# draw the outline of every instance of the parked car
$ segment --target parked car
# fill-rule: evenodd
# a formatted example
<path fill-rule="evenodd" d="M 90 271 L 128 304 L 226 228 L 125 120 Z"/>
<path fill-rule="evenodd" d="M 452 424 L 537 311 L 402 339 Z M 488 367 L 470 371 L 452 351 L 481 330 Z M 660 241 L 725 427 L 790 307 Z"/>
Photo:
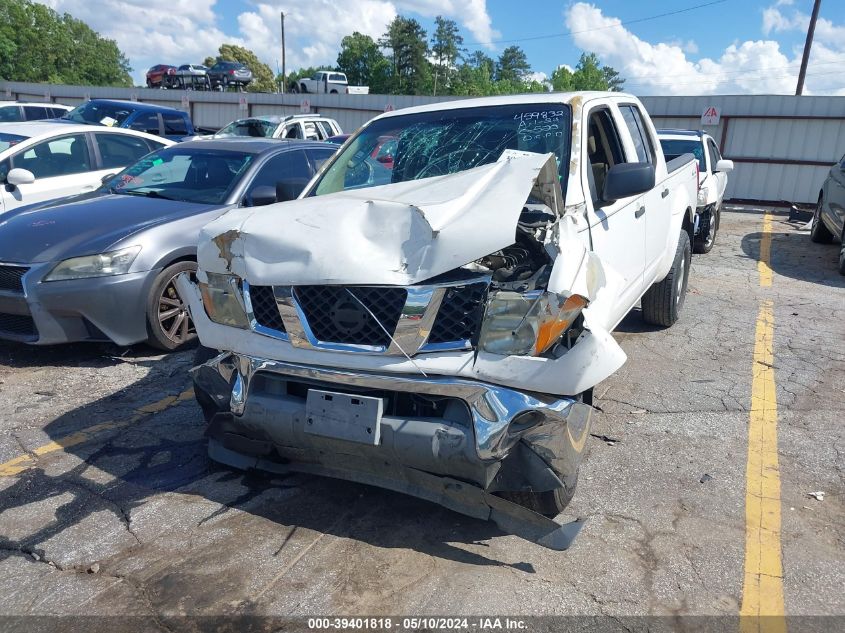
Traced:
<path fill-rule="evenodd" d="M 50 119 L 60 117 L 72 109 L 72 107 L 54 103 L 32 102 L 0 101 L 0 123 L 29 121 Z"/>
<path fill-rule="evenodd" d="M 41 345 L 77 341 L 112 341 L 122 346 L 144 341 L 168 351 L 194 339 L 194 331 L 180 294 L 172 284 L 176 274 L 195 271 L 196 243 L 201 226 L 239 204 L 250 207 L 276 202 L 278 190 L 295 197 L 315 173 L 315 164 L 334 154 L 336 146 L 314 143 L 257 139 L 229 139 L 173 145 L 150 154 L 105 182 L 96 193 L 10 212 L 0 224 L 0 338 Z"/>
<path fill-rule="evenodd" d="M 211 88 L 207 73 L 208 67 L 198 64 L 183 64 L 176 69 L 175 78 L 177 86 L 184 89 L 203 90 L 207 90 Z"/>
<path fill-rule="evenodd" d="M 77 124 L 102 125 L 110 127 L 126 128 L 164 137 L 176 141 L 192 137 L 196 133 L 188 113 L 174 108 L 145 103 L 130 101 L 102 99 L 95 99 L 86 102 L 62 116 L 58 121 Z"/>
<path fill-rule="evenodd" d="M 233 121 L 219 130 L 213 137 L 222 138 L 233 136 L 247 136 L 273 138 L 286 138 L 316 140 L 326 140 L 335 135 L 342 133 L 340 126 L 334 119 L 317 115 L 290 115 L 286 116 L 270 115 L 263 115 Z"/>
<path fill-rule="evenodd" d="M 369 87 L 365 86 L 349 86 L 346 74 L 341 72 L 321 70 L 316 72 L 311 78 L 303 78 L 296 81 L 292 82 L 290 86 L 291 92 L 298 93 L 351 94 L 369 94 Z"/>
<path fill-rule="evenodd" d="M 699 184 L 696 214 L 693 233 L 693 251 L 697 253 L 707 253 L 712 250 L 720 222 L 720 215 L 728 179 L 728 173 L 734 169 L 733 161 L 722 159 L 715 141 L 710 135 L 702 131 L 666 129 L 657 131 L 665 157 L 669 160 L 686 153 L 691 153 L 697 158 L 699 169 Z"/>
<path fill-rule="evenodd" d="M 580 524 L 561 526 L 545 516 L 557 516 L 574 494 L 580 459 L 590 431 L 592 388 L 622 366 L 626 356 L 609 332 L 640 302 L 645 322 L 670 327 L 679 317 L 686 293 L 698 183 L 692 153 L 666 162 L 650 119 L 638 99 L 628 94 L 587 92 L 519 95 L 431 104 L 383 114 L 370 121 L 342 147 L 296 200 L 260 209 L 235 209 L 204 227 L 199 238 L 197 278 L 177 278 L 179 293 L 188 301 L 202 345 L 212 350 L 192 372 L 197 398 L 209 423 L 210 457 L 231 466 L 283 472 L 299 470 L 383 486 L 438 502 L 550 547 L 565 549 Z M 387 138 L 397 139 L 392 167 L 378 174 L 372 151 Z"/>
<path fill-rule="evenodd" d="M 15 208 L 61 197 L 92 191 L 99 187 L 104 176 L 118 172 L 151 151 L 174 144 L 169 140 L 135 131 L 122 129 L 93 128 L 85 125 L 69 125 L 52 121 L 8 123 L 0 124 L 0 184 L 0 218 L 5 219 L 7 213 Z"/>
<path fill-rule="evenodd" d="M 845 155 L 840 161 L 832 166 L 819 193 L 817 204 L 812 221 L 810 235 L 813 242 L 822 243 L 829 243 L 836 239 L 840 241 L 840 247 L 838 263 L 839 272 L 845 276 Z"/>
<path fill-rule="evenodd" d="M 253 77 L 251 70 L 245 65 L 239 62 L 223 61 L 219 61 L 207 70 L 207 74 L 211 87 L 223 90 L 227 90 L 229 86 L 234 86 L 241 91 L 252 81 Z"/>
<path fill-rule="evenodd" d="M 146 84 L 148 88 L 166 88 L 175 86 L 175 78 L 177 71 L 176 66 L 165 64 L 158 64 L 150 68 L 146 73 Z"/>

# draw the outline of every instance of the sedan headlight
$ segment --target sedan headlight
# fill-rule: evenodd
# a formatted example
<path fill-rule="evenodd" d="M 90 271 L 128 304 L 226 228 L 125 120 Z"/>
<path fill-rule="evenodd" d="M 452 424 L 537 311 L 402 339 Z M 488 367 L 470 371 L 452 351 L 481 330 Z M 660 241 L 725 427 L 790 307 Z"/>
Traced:
<path fill-rule="evenodd" d="M 68 259 L 57 264 L 45 278 L 44 281 L 53 281 L 100 277 L 117 275 L 127 273 L 130 267 L 141 250 L 141 246 L 133 246 L 105 253 Z"/>
<path fill-rule="evenodd" d="M 555 293 L 536 291 L 527 293 L 507 292 L 495 293 L 488 302 L 480 338 L 481 349 L 490 353 L 505 355 L 539 355 L 553 346 L 570 326 L 587 304 L 587 300 L 579 295 L 563 297 Z"/>
<path fill-rule="evenodd" d="M 249 329 L 249 321 L 247 317 L 240 281 L 237 276 L 213 273 L 208 272 L 207 277 L 207 283 L 199 282 L 204 308 L 209 318 L 216 323 L 245 329 Z"/>

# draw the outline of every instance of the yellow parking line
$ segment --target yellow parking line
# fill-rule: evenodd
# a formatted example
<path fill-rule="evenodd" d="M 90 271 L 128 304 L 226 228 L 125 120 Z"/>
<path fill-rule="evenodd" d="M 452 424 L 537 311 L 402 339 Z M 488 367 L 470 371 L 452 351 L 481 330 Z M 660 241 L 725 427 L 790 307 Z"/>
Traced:
<path fill-rule="evenodd" d="M 33 449 L 31 455 L 21 455 L 0 465 L 0 476 L 15 476 L 26 470 L 35 466 L 38 457 L 90 441 L 93 437 L 102 432 L 125 427 L 135 423 L 148 416 L 165 410 L 181 402 L 193 397 L 193 389 L 189 388 L 179 394 L 166 397 L 160 400 L 135 409 L 128 419 L 113 421 L 108 421 L 96 424 Z"/>
<path fill-rule="evenodd" d="M 746 536 L 743 593 L 740 611 L 741 633 L 785 633 L 787 629 L 785 615 L 781 538 L 781 512 L 777 433 L 777 406 L 774 370 L 774 324 L 773 301 L 766 299 L 761 301 L 757 320 L 753 360 L 751 406 L 749 417 L 746 480 Z M 760 287 L 770 287 L 772 283 L 772 271 L 770 266 L 771 244 L 771 214 L 765 214 L 758 266 Z"/>

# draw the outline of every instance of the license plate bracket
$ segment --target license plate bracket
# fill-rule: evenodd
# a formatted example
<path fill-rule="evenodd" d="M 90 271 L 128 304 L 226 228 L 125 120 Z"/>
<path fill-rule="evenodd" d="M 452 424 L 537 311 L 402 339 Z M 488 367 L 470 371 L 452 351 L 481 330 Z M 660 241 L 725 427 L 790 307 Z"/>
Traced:
<path fill-rule="evenodd" d="M 305 433 L 377 446 L 380 442 L 380 426 L 384 408 L 384 398 L 349 394 L 313 389 L 309 389 L 306 398 L 306 418 Z"/>

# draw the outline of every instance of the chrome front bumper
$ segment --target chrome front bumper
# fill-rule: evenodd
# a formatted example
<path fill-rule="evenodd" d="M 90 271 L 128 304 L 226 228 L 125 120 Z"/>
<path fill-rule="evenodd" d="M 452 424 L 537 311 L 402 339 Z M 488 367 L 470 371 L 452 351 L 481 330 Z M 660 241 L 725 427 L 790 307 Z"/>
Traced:
<path fill-rule="evenodd" d="M 567 549 L 580 529 L 581 520 L 564 525 L 492 494 L 496 492 L 547 491 L 563 487 L 574 491 L 580 461 L 590 429 L 592 407 L 577 400 L 522 392 L 500 386 L 458 378 L 370 373 L 300 364 L 224 353 L 191 370 L 196 390 L 210 420 L 209 451 L 213 459 L 240 468 L 256 468 L 275 472 L 300 471 L 374 485 L 424 498 L 470 516 L 493 521 L 504 530 L 554 549 Z M 375 393 L 445 398 L 465 404 L 466 411 L 437 418 L 399 414 L 385 415 L 382 421 L 382 441 L 374 445 L 316 437 L 305 432 L 305 404 L 301 394 L 302 386 L 351 394 Z M 299 395 L 293 395 L 290 386 L 295 384 Z"/>

